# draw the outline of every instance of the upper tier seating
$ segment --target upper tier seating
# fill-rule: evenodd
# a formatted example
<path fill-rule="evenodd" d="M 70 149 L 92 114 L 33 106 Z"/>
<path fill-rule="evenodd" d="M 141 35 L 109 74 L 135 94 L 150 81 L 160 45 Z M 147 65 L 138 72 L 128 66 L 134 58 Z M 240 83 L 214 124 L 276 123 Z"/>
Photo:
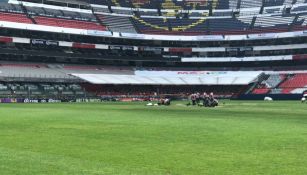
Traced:
<path fill-rule="evenodd" d="M 81 21 L 77 20 L 71 20 L 65 19 L 53 18 L 37 16 L 34 18 L 37 23 L 37 24 L 51 26 L 63 27 L 70 28 L 82 29 L 93 30 L 99 30 L 103 31 L 107 30 L 106 27 L 94 22 Z"/>
<path fill-rule="evenodd" d="M 0 21 L 5 21 L 22 23 L 33 24 L 33 20 L 38 24 L 42 25 L 62 27 L 81 29 L 94 30 L 99 30 L 104 31 L 108 29 L 96 22 L 96 17 L 92 14 L 84 13 L 80 13 L 68 11 L 63 11 L 43 8 L 33 7 L 26 7 L 29 17 L 25 14 L 21 12 L 15 13 L 8 13 L 9 9 L 13 7 L 16 9 L 19 9 L 17 5 L 4 6 L 4 7 L 0 5 L 0 9 L 3 7 L 2 11 L 6 12 L 0 12 Z"/>
<path fill-rule="evenodd" d="M 286 5 L 289 5 L 296 1 L 297 4 L 306 2 L 306 0 L 265 0 L 264 3 L 260 0 L 214 0 L 210 1 L 206 0 L 154 0 L 156 1 L 150 0 L 111 0 L 113 1 L 107 0 L 88 0 L 92 4 L 97 4 L 109 6 L 117 6 L 133 8 L 144 8 L 155 9 L 159 8 L 164 9 L 173 9 L 178 10 L 182 9 L 186 10 L 190 10 L 194 9 L 199 10 L 208 10 L 212 6 L 213 9 L 235 9 L 239 7 L 242 8 L 249 8 L 260 7 L 263 5 L 266 7 Z"/>
<path fill-rule="evenodd" d="M 81 13 L 70 11 L 59 10 L 51 9 L 36 7 L 30 7 L 26 6 L 27 11 L 30 15 L 39 16 L 44 16 L 61 18 L 68 19 L 74 19 L 88 21 L 96 21 L 95 16 L 91 13 Z"/>
<path fill-rule="evenodd" d="M 145 33 L 147 34 L 151 33 L 168 34 L 174 34 L 178 31 L 183 31 L 183 33 L 206 34 L 236 34 L 259 33 L 267 33 L 286 32 L 291 30 L 296 31 L 306 27 L 307 22 L 305 22 L 307 15 L 299 17 L 298 19 L 303 21 L 299 26 L 295 25 L 293 27 L 291 26 L 295 19 L 295 15 L 290 15 L 286 16 L 276 15 L 270 16 L 265 15 L 257 17 L 253 26 L 252 27 L 253 16 L 245 16 L 234 18 L 230 17 L 222 18 L 200 19 L 199 20 L 191 19 L 172 19 L 150 18 L 138 18 L 134 17 L 134 21 L 135 25 L 141 33 Z"/>
<path fill-rule="evenodd" d="M 21 13 L 16 13 L 0 12 L 0 20 L 24 23 L 35 23 L 43 25 L 92 30 L 99 30 L 104 31 L 109 29 L 114 32 L 134 33 L 157 34 L 168 34 L 202 35 L 217 34 L 215 35 L 262 33 L 286 32 L 288 31 L 303 30 L 307 28 L 307 15 L 301 12 L 298 18 L 294 14 L 274 14 L 270 14 L 270 8 L 264 9 L 264 15 L 252 16 L 242 16 L 234 17 L 230 14 L 223 17 L 206 18 L 200 19 L 180 17 L 176 18 L 165 18 L 157 17 L 158 13 L 166 16 L 176 14 L 165 11 L 151 10 L 149 14 L 153 13 L 155 17 L 141 17 L 147 13 L 140 12 L 136 15 L 132 17 L 124 16 L 95 14 L 61 10 L 24 6 L 29 15 Z M 207 2 L 196 0 L 173 1 L 163 0 L 155 2 L 143 0 L 127 1 L 116 0 L 104 2 L 115 5 L 119 5 L 123 4 L 128 5 L 142 4 L 147 5 L 154 4 L 169 8 L 173 5 L 179 6 L 187 3 L 191 4 L 195 3 L 199 5 L 203 5 Z M 247 0 L 235 0 L 223 1 L 219 1 L 212 1 L 213 5 L 223 8 L 234 8 L 242 6 L 245 7 L 260 7 L 263 2 Z M 290 4 L 294 2 L 290 0 L 265 0 L 265 6 L 269 6 L 273 4 L 277 5 Z M 22 9 L 17 5 L 3 5 L 3 9 Z M 205 17 L 205 12 L 200 16 Z M 297 1 L 298 4 L 303 1 Z M 191 5 L 195 7 L 198 5 Z"/>

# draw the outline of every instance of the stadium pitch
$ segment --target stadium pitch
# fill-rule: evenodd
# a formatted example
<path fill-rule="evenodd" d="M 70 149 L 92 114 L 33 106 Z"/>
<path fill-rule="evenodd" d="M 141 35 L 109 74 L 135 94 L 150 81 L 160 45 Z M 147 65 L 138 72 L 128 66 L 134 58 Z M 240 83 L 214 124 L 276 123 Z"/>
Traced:
<path fill-rule="evenodd" d="M 172 106 L 146 107 L 144 103 L 114 103 L 80 104 L 0 104 L 0 174 L 8 175 L 13 174 L 31 175 L 52 174 L 77 174 L 96 175 L 100 174 L 139 175 L 198 175 L 202 174 L 215 175 L 254 175 L 258 174 L 277 175 L 285 174 L 290 175 L 307 175 L 307 105 L 299 102 L 228 101 L 217 108 L 205 108 L 189 106 L 172 104 Z"/>

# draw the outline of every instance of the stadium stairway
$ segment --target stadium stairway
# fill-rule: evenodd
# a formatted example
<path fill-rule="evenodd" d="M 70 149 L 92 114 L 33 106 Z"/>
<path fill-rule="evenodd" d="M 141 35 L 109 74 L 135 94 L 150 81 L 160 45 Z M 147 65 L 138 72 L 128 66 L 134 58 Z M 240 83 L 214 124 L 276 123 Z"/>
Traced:
<path fill-rule="evenodd" d="M 23 11 L 26 15 L 32 22 L 33 24 L 37 24 L 37 23 L 31 16 L 31 14 L 30 16 L 26 8 L 21 4 L 20 6 Z"/>
<path fill-rule="evenodd" d="M 134 29 L 136 29 L 135 25 L 132 23 L 130 17 L 120 16 L 115 16 L 105 15 L 95 14 L 95 15 L 101 22 L 103 26 L 107 26 L 110 31 L 115 32 L 133 33 L 139 33 Z"/>
<path fill-rule="evenodd" d="M 106 26 L 106 27 L 108 31 L 108 26 L 103 23 L 101 19 L 97 16 L 97 13 L 96 15 L 93 8 L 91 8 L 92 12 L 92 13 L 95 17 L 95 18 L 100 25 L 105 26 Z"/>

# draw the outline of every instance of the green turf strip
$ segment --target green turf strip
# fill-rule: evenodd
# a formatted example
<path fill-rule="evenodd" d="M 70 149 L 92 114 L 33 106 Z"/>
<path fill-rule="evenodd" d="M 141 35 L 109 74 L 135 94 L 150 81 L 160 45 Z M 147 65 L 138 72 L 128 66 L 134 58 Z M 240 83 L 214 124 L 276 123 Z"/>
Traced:
<path fill-rule="evenodd" d="M 61 104 L 0 104 L 0 174 L 8 175 L 13 174 L 27 175 L 44 174 L 82 174 L 161 175 L 167 174 L 198 175 L 202 174 L 215 175 L 247 175 L 251 174 L 278 175 L 307 175 L 307 105 L 299 102 L 276 102 L 226 101 L 219 108 L 185 107 L 183 102 L 178 102 L 169 107 L 147 107 L 142 103 Z"/>

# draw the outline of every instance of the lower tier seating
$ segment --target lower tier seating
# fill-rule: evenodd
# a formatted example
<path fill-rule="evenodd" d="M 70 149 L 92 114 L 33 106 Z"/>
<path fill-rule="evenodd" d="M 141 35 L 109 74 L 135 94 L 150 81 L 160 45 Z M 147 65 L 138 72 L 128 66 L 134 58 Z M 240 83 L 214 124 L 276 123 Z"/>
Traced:
<path fill-rule="evenodd" d="M 267 93 L 274 94 L 301 94 L 307 91 L 307 73 L 298 73 L 296 74 L 288 74 L 290 75 L 282 74 L 274 74 L 269 76 L 268 79 L 264 80 L 257 85 L 252 91 L 252 94 L 269 94 Z"/>
<path fill-rule="evenodd" d="M 25 14 L 11 13 L 6 13 L 0 12 L 0 21 L 16 22 L 21 23 L 25 23 L 32 24 L 32 22 Z"/>
<path fill-rule="evenodd" d="M 301 74 L 296 74 L 289 78 L 280 85 L 279 87 L 283 89 L 282 93 L 291 93 L 296 90 L 294 89 L 306 88 L 307 86 L 307 73 L 299 73 Z"/>

